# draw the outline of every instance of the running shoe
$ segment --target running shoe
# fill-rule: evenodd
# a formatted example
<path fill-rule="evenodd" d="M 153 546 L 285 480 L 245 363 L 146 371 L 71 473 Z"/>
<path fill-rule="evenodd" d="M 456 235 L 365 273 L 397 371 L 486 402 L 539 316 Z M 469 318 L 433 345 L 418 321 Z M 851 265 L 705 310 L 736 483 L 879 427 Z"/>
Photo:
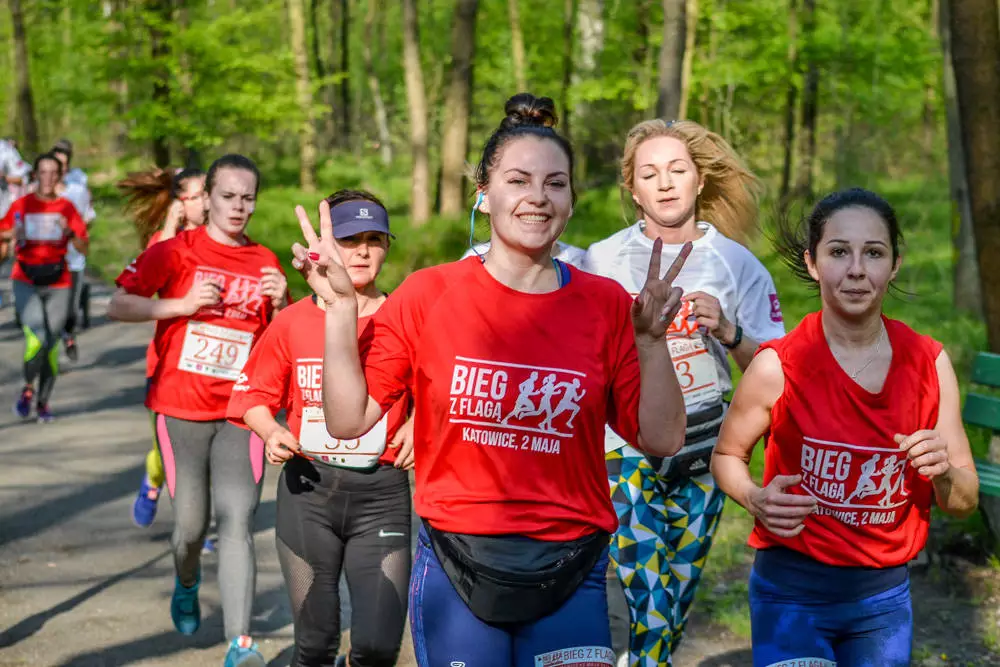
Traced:
<path fill-rule="evenodd" d="M 41 424 L 45 424 L 53 422 L 56 419 L 46 404 L 39 403 L 37 407 L 37 422 Z"/>
<path fill-rule="evenodd" d="M 334 667 L 348 667 L 347 659 L 347 655 L 339 655 L 336 660 Z"/>
<path fill-rule="evenodd" d="M 32 386 L 25 386 L 22 391 L 20 397 L 14 405 L 14 414 L 26 420 L 30 415 L 33 401 L 34 392 Z"/>
<path fill-rule="evenodd" d="M 150 483 L 148 476 L 144 476 L 137 495 L 133 505 L 132 516 L 134 523 L 138 526 L 144 528 L 149 527 L 153 522 L 156 515 L 160 491 L 160 487 L 153 487 Z"/>
<path fill-rule="evenodd" d="M 200 625 L 200 606 L 198 595 L 200 580 L 200 572 L 194 585 L 189 588 L 183 586 L 178 578 L 175 579 L 175 587 L 171 601 L 171 617 L 177 631 L 185 635 L 192 635 L 197 631 Z"/>
<path fill-rule="evenodd" d="M 211 537 L 207 537 L 204 541 L 203 545 L 202 554 L 208 554 L 215 553 L 217 549 L 217 538 Z"/>
<path fill-rule="evenodd" d="M 68 358 L 74 363 L 78 361 L 79 355 L 78 347 L 74 337 L 70 335 L 65 335 L 64 340 L 65 350 Z"/>
<path fill-rule="evenodd" d="M 266 663 L 263 657 L 258 651 L 258 645 L 254 643 L 251 637 L 245 635 L 233 639 L 230 644 L 224 662 L 224 667 L 266 667 Z"/>

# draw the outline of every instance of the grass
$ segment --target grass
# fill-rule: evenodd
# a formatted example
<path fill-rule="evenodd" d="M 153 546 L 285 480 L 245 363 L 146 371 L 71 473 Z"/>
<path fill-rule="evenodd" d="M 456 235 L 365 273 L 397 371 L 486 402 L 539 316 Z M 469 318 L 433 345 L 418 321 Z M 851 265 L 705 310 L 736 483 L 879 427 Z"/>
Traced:
<path fill-rule="evenodd" d="M 896 283 L 902 293 L 886 300 L 886 313 L 943 342 L 958 372 L 964 394 L 973 355 L 985 347 L 985 331 L 982 321 L 953 311 L 952 248 L 950 237 L 950 207 L 946 184 L 940 182 L 898 181 L 879 184 L 878 189 L 895 206 L 905 234 L 904 264 Z M 338 187 L 366 188 L 382 196 L 390 213 L 396 238 L 381 280 L 382 289 L 392 289 L 412 270 L 458 258 L 468 245 L 468 221 L 436 218 L 416 229 L 407 220 L 408 175 L 389 172 L 377 166 L 339 158 L 324 165 L 318 182 L 336 183 Z M 753 523 L 748 513 L 731 501 L 724 514 L 699 592 L 696 610 L 746 638 L 749 632 L 745 575 L 753 554 L 745 544 Z M 286 186 L 262 189 L 249 234 L 275 251 L 284 262 L 294 296 L 300 297 L 307 292 L 303 279 L 288 265 L 290 245 L 301 237 L 293 208 L 298 203 L 313 211 L 321 196 Z M 134 231 L 118 210 L 113 189 L 98 191 L 99 218 L 93 229 L 92 267 L 105 278 L 112 279 L 138 251 Z M 626 225 L 618 191 L 612 187 L 583 192 L 564 239 L 583 248 Z M 797 281 L 781 263 L 766 241 L 761 240 L 753 248 L 774 277 L 789 330 L 806 314 L 819 308 L 818 295 L 808 286 Z M 985 534 L 979 514 L 963 523 L 937 514 L 934 521 L 944 522 L 950 533 Z M 969 430 L 975 454 L 983 456 L 989 443 L 985 432 Z M 762 470 L 762 447 L 757 448 L 751 470 L 759 477 Z M 477 241 L 487 237 L 486 223 L 480 219 L 475 230 Z"/>

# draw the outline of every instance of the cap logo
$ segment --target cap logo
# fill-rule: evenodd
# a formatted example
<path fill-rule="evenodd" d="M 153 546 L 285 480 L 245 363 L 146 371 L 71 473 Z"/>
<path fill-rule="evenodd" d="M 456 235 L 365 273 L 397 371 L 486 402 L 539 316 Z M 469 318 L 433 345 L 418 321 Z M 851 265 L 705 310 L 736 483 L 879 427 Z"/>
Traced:
<path fill-rule="evenodd" d="M 369 212 L 367 208 L 360 208 L 359 211 L 358 218 L 363 219 L 373 219 Z"/>

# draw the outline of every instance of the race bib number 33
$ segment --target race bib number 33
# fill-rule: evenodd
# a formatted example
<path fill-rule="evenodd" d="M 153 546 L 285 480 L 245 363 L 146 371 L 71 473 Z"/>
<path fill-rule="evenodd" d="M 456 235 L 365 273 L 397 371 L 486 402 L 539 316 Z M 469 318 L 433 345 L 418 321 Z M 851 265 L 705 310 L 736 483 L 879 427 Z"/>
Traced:
<path fill-rule="evenodd" d="M 210 377 L 236 381 L 249 356 L 253 340 L 253 333 L 195 321 L 188 321 L 183 346 L 178 366 L 180 370 Z"/>
<path fill-rule="evenodd" d="M 350 440 L 342 440 L 332 437 L 327 430 L 322 407 L 304 407 L 302 415 L 302 421 L 299 439 L 303 452 L 326 463 L 342 467 L 368 469 L 376 464 L 386 448 L 388 414 L 384 416 L 370 431 L 359 438 Z"/>

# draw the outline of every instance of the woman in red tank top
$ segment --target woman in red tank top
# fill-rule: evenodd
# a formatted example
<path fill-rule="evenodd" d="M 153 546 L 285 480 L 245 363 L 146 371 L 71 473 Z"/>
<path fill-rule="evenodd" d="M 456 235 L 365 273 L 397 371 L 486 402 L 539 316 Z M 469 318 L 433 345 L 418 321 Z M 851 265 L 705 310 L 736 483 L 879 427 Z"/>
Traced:
<path fill-rule="evenodd" d="M 713 457 L 712 470 L 721 488 L 756 517 L 749 544 L 758 550 L 750 583 L 754 665 L 781 665 L 804 659 L 818 665 L 909 665 L 912 625 L 907 564 L 926 542 L 932 502 L 954 517 L 970 516 L 978 503 L 978 479 L 960 415 L 958 385 L 952 365 L 941 344 L 882 314 L 883 299 L 900 266 L 900 231 L 893 208 L 877 194 L 856 189 L 831 194 L 817 205 L 800 230 L 784 224 L 779 232 L 778 247 L 795 274 L 818 284 L 822 306 L 784 338 L 762 345 L 736 392 Z M 755 484 L 747 464 L 760 437 L 766 437 L 764 487 Z"/>

